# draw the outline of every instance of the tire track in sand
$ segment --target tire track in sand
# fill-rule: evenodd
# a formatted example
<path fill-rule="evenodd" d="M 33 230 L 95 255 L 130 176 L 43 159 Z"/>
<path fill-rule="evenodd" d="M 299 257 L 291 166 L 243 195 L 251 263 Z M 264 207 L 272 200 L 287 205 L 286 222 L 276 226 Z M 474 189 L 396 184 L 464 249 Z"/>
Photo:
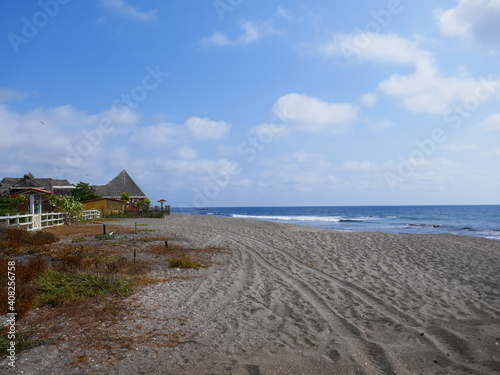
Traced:
<path fill-rule="evenodd" d="M 295 281 L 293 286 L 314 295 L 314 300 L 319 301 L 320 309 L 325 307 L 347 330 L 352 336 L 361 341 L 363 345 L 368 346 L 367 351 L 372 358 L 377 357 L 376 363 L 382 358 L 382 363 L 377 364 L 386 370 L 390 364 L 389 358 L 382 347 L 366 339 L 361 338 L 361 329 L 349 321 L 325 301 L 308 282 L 297 277 L 293 278 L 285 271 L 269 264 L 267 260 L 248 246 L 247 243 L 256 243 L 259 247 L 269 249 L 279 254 L 293 265 L 308 273 L 312 273 L 332 283 L 347 296 L 375 309 L 381 314 L 385 316 L 399 327 L 408 331 L 407 336 L 418 337 L 435 351 L 439 353 L 440 361 L 447 366 L 454 366 L 458 365 L 463 369 L 471 373 L 478 373 L 467 365 L 471 359 L 470 353 L 463 347 L 458 351 L 452 343 L 461 341 L 461 338 L 448 331 L 446 335 L 436 334 L 435 330 L 428 330 L 425 322 L 404 312 L 392 305 L 388 306 L 383 301 L 359 286 L 347 281 L 342 280 L 314 267 L 305 266 L 303 261 L 283 251 L 260 240 L 242 233 L 227 231 L 220 235 L 242 246 L 255 257 L 259 257 L 261 266 L 270 268 L 282 278 Z M 448 354 L 450 350 L 454 353 L 455 361 L 451 360 Z M 422 331 L 427 331 L 426 336 L 421 335 Z M 320 312 L 317 304 L 312 305 Z M 238 237 L 245 240 L 243 242 L 237 239 Z M 233 236 L 228 236 L 228 232 Z"/>
<path fill-rule="evenodd" d="M 369 374 L 396 374 L 392 364 L 384 349 L 379 345 L 364 338 L 362 332 L 354 325 L 331 308 L 328 302 L 323 299 L 315 289 L 311 287 L 304 281 L 291 276 L 285 271 L 269 263 L 268 261 L 246 244 L 247 240 L 245 236 L 239 234 L 237 235 L 245 238 L 245 242 L 239 240 L 223 233 L 217 233 L 232 242 L 238 245 L 253 258 L 261 267 L 278 276 L 300 294 L 301 298 L 308 302 L 331 327 L 333 331 L 339 334 L 349 348 L 357 364 L 364 368 L 368 367 Z M 353 336 L 360 345 L 353 344 L 352 340 Z"/>

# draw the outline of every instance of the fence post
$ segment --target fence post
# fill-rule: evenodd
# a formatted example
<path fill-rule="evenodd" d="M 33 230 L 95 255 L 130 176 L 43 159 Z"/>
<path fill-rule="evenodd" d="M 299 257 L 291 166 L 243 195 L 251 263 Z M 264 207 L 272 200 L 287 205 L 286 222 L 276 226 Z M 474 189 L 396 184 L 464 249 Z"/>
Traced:
<path fill-rule="evenodd" d="M 10 225 L 10 221 L 9 216 L 11 215 L 7 213 L 6 215 L 7 217 L 6 221 L 6 225 L 9 226 Z"/>

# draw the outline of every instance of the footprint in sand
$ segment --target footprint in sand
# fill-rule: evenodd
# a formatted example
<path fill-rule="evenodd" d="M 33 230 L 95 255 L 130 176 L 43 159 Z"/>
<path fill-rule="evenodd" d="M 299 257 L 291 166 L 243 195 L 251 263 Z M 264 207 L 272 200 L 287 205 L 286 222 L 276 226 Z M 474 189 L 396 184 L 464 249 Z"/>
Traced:
<path fill-rule="evenodd" d="M 249 375 L 260 375 L 260 370 L 258 366 L 256 365 L 248 365 L 248 364 L 244 366 L 247 371 Z"/>
<path fill-rule="evenodd" d="M 338 351 L 336 350 L 332 350 L 325 354 L 332 360 L 332 361 L 336 363 L 340 358 L 340 355 Z"/>

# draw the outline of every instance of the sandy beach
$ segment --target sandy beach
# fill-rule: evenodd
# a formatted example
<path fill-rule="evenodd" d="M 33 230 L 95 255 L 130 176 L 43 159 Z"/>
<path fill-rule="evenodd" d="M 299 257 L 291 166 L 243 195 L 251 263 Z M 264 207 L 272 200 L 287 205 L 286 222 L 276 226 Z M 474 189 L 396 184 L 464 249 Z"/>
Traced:
<path fill-rule="evenodd" d="M 500 374 L 500 241 L 452 235 L 411 235 L 341 232 L 298 226 L 241 219 L 174 214 L 163 219 L 124 220 L 119 223 L 133 228 L 135 221 L 156 230 L 154 234 L 175 238 L 177 242 L 202 247 L 216 247 L 224 249 L 212 256 L 212 265 L 207 269 L 183 271 L 165 268 L 163 277 L 185 272 L 186 277 L 145 287 L 126 301 L 132 308 L 122 326 L 133 334 L 148 332 L 152 337 L 142 345 L 132 349 L 118 359 L 102 351 L 87 353 L 90 360 L 83 366 L 70 368 L 71 354 L 77 349 L 68 344 L 39 346 L 19 355 L 15 374 L 170 374 L 174 375 L 229 374 L 255 375 L 278 374 Z M 175 347 L 160 345 L 161 336 L 179 331 L 181 344 Z M 7 369 L 3 360 L 0 369 Z"/>

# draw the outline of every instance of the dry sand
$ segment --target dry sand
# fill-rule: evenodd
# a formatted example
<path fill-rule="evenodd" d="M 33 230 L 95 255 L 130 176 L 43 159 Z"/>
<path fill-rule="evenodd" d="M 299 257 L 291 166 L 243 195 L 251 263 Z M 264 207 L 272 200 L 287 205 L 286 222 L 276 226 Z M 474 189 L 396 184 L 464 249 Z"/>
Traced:
<path fill-rule="evenodd" d="M 134 308 L 126 323 L 129 330 L 151 332 L 150 340 L 118 360 L 96 351 L 83 367 L 68 369 L 68 354 L 75 348 L 50 345 L 36 348 L 19 355 L 16 373 L 33 374 L 205 374 L 297 374 L 500 374 L 500 241 L 452 235 L 405 235 L 337 232 L 313 228 L 248 220 L 174 214 L 162 220 L 154 219 L 126 220 L 120 224 L 133 226 L 135 220 L 159 231 L 154 234 L 176 237 L 193 246 L 219 246 L 229 250 L 215 255 L 211 268 L 187 273 L 200 277 L 150 285 L 128 301 Z M 173 349 L 159 345 L 162 335 L 178 331 L 182 344 Z M 166 268 L 164 276 L 182 271 Z M 6 368 L 4 360 L 0 365 L 0 372 Z"/>

